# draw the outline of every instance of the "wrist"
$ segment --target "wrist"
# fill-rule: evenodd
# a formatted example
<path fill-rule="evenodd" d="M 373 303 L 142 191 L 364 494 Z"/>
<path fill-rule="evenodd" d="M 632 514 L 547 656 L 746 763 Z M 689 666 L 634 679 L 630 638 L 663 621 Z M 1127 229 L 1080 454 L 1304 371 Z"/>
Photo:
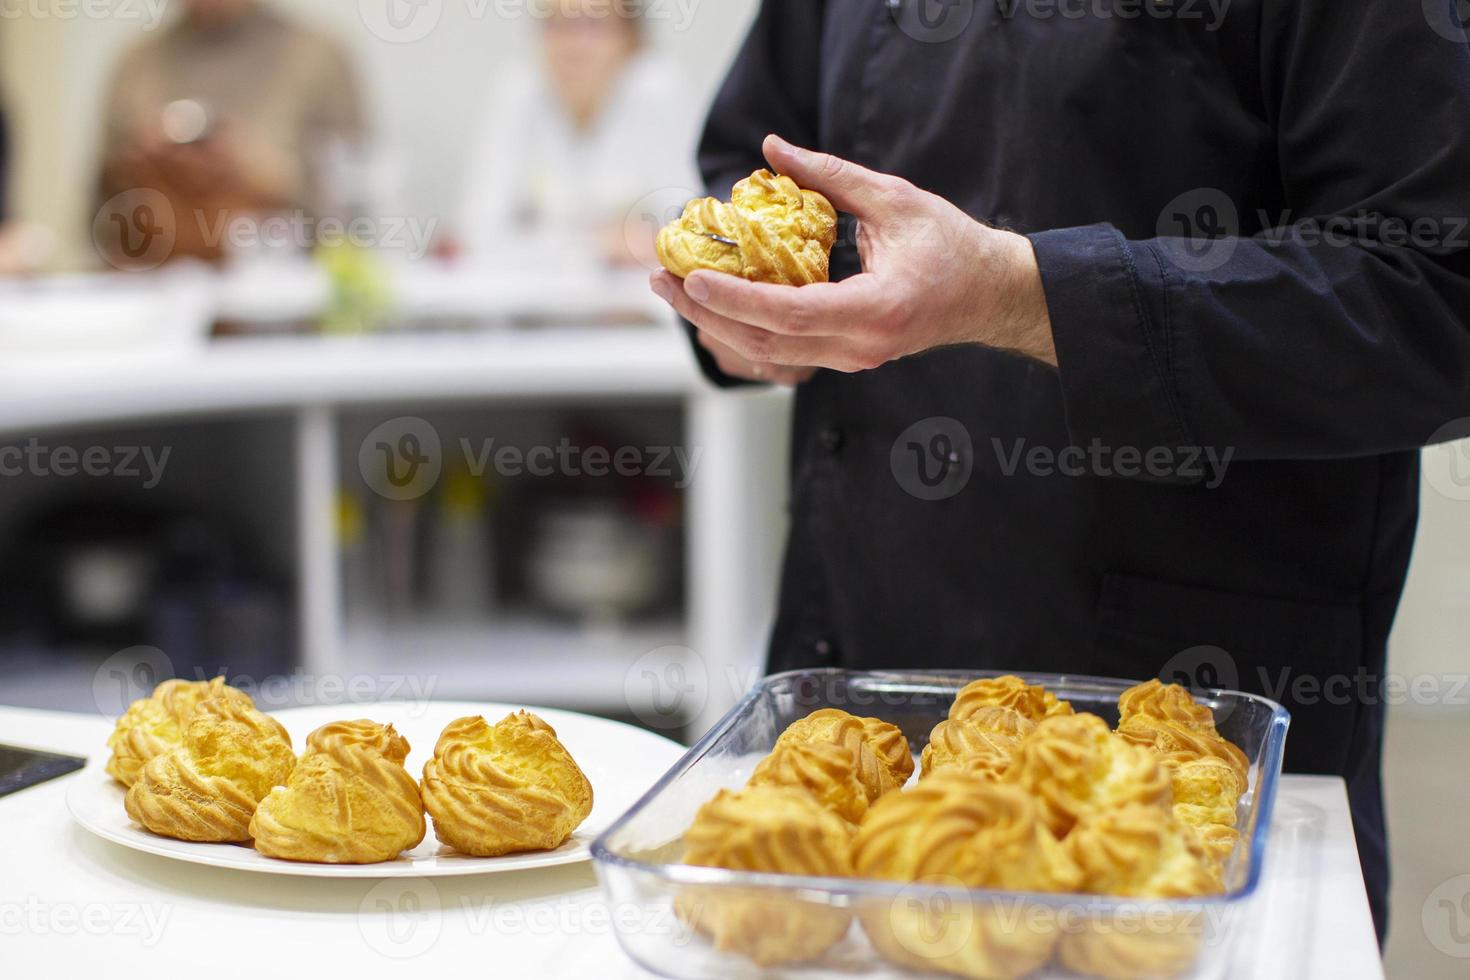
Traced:
<path fill-rule="evenodd" d="M 1005 271 L 1000 297 L 1000 309 L 995 323 L 1000 335 L 993 339 L 992 345 L 1056 366 L 1057 358 L 1049 313 L 1038 261 L 1031 240 L 1023 235 L 1001 231 L 1006 257 L 1002 267 Z"/>

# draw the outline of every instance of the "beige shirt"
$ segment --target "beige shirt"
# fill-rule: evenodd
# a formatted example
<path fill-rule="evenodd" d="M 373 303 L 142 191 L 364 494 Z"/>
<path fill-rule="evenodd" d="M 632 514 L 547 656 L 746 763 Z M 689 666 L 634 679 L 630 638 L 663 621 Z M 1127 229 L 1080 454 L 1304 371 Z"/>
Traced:
<path fill-rule="evenodd" d="M 345 54 L 333 41 L 289 22 L 262 4 L 226 26 L 201 30 L 182 20 L 127 52 L 114 72 L 108 96 L 103 160 L 126 149 L 140 134 L 158 128 L 164 107 L 175 100 L 192 99 L 205 106 L 212 124 L 229 128 L 232 143 L 246 155 L 241 163 L 259 183 L 299 206 L 315 210 L 324 205 L 321 161 L 336 149 L 335 144 L 361 142 L 366 128 L 354 73 Z"/>

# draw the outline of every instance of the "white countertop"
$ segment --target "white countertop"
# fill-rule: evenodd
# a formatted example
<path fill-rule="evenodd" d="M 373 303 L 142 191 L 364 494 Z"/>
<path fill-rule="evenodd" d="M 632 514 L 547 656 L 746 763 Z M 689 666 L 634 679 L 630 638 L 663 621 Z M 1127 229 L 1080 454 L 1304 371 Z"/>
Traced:
<path fill-rule="evenodd" d="M 70 820 L 64 800 L 68 776 L 0 799 L 0 954 L 7 976 L 105 977 L 159 975 L 159 968 L 218 980 L 267 976 L 367 978 L 429 975 L 439 969 L 480 978 L 647 977 L 624 956 L 611 929 L 612 910 L 599 890 L 590 864 L 536 871 L 423 881 L 409 878 L 384 882 L 280 877 L 192 866 L 133 852 L 93 837 Z M 1266 875 L 1229 975 L 1252 980 L 1354 980 L 1383 977 L 1349 822 L 1344 784 L 1337 778 L 1289 776 L 1281 784 Z M 0 741 L 80 755 L 100 752 L 111 724 L 101 717 L 0 707 Z"/>

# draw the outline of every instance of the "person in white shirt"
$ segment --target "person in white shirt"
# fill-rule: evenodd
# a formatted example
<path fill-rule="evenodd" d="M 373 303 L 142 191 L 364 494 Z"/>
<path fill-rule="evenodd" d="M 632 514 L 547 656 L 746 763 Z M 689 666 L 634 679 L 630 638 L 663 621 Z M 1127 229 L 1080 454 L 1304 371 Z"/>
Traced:
<path fill-rule="evenodd" d="M 540 63 L 510 70 L 493 86 L 469 166 L 458 234 L 471 259 L 557 263 L 568 266 L 596 263 L 629 264 L 649 254 L 657 225 L 670 218 L 701 187 L 693 162 L 701 108 L 688 96 L 689 85 L 670 64 L 648 49 L 637 7 L 625 0 L 558 0 L 540 26 Z"/>

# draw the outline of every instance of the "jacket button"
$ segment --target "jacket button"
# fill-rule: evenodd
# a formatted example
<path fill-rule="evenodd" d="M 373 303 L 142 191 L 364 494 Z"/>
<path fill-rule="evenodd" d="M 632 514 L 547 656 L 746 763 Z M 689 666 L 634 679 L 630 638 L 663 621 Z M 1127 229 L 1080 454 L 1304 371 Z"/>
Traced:
<path fill-rule="evenodd" d="M 840 428 L 834 426 L 823 429 L 820 435 L 820 441 L 823 448 L 827 453 L 832 454 L 839 452 L 843 445 L 844 435 Z"/>
<path fill-rule="evenodd" d="M 813 655 L 820 664 L 831 664 L 838 661 L 838 652 L 834 643 L 827 639 L 823 638 L 815 641 L 812 648 Z"/>

